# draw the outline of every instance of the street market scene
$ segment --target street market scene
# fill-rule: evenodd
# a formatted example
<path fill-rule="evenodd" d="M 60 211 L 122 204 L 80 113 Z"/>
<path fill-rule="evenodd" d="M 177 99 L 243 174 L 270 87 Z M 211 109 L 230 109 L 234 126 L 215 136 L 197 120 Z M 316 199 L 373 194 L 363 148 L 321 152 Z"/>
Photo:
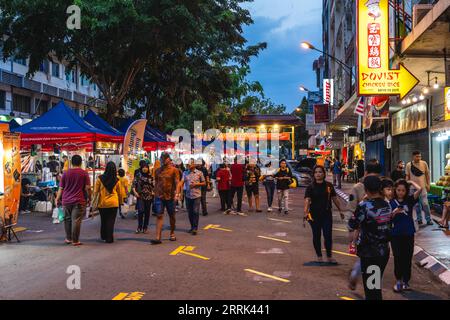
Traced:
<path fill-rule="evenodd" d="M 186 300 L 185 308 L 177 309 L 178 315 L 205 315 L 189 305 L 188 301 L 228 300 L 230 309 L 221 314 L 271 315 L 271 304 L 253 304 L 253 309 L 232 309 L 239 301 L 312 300 L 450 300 L 450 0 L 279 0 L 168 1 L 102 0 L 8 0 L 0 3 L 0 141 L 0 269 L 7 270 L 0 279 L 0 300 Z"/>

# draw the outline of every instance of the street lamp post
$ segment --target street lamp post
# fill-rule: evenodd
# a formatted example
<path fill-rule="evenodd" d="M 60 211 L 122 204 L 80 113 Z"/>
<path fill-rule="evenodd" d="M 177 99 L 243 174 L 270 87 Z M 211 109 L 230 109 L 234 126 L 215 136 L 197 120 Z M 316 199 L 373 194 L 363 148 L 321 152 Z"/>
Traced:
<path fill-rule="evenodd" d="M 313 50 L 318 52 L 325 56 L 330 58 L 340 65 L 350 76 L 352 80 L 356 82 L 356 78 L 351 67 L 339 59 L 317 48 L 313 45 L 310 43 L 306 41 L 305 41 L 301 43 L 302 48 Z M 350 80 L 349 94 L 351 97 L 352 91 L 351 87 L 352 87 L 351 81 Z"/>

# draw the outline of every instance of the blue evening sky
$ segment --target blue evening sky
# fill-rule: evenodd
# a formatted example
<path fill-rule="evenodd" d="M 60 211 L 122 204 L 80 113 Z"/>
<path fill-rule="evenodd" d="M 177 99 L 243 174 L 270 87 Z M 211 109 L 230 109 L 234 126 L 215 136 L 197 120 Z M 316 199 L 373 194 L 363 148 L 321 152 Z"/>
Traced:
<path fill-rule="evenodd" d="M 322 10 L 322 0 L 256 0 L 243 6 L 249 9 L 255 23 L 245 29 L 245 35 L 250 44 L 266 41 L 269 47 L 256 58 L 252 58 L 250 80 L 259 80 L 263 86 L 266 96 L 278 104 L 285 104 L 289 112 L 299 105 L 304 94 L 299 90 L 299 86 L 303 85 L 311 90 L 316 90 L 315 74 L 312 69 L 313 61 L 319 56 L 318 52 L 301 48 L 300 43 L 304 40 L 309 41 L 317 47 L 322 49 L 322 24 L 321 20 Z"/>

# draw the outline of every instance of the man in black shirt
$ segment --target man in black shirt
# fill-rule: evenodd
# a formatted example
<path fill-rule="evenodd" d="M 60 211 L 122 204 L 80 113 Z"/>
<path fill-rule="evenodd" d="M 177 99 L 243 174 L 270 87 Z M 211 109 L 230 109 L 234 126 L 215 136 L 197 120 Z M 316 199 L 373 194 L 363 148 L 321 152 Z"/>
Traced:
<path fill-rule="evenodd" d="M 406 175 L 404 170 L 405 166 L 403 161 L 401 160 L 400 159 L 397 163 L 397 167 L 396 168 L 391 174 L 391 178 L 395 183 L 397 180 L 404 179 L 405 179 Z"/>

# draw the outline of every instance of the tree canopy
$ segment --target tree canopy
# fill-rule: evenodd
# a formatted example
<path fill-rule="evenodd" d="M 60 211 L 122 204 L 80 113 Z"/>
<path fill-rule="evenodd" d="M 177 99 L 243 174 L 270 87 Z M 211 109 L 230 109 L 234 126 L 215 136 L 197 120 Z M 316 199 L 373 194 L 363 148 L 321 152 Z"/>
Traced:
<path fill-rule="evenodd" d="M 125 101 L 129 106 L 144 105 L 148 118 L 161 125 L 173 117 L 177 109 L 188 110 L 200 102 L 209 110 L 214 109 L 218 104 L 231 98 L 230 88 L 236 69 L 247 66 L 251 58 L 267 46 L 263 43 L 249 45 L 243 35 L 242 27 L 253 23 L 249 12 L 240 6 L 245 0 L 194 0 L 190 1 L 176 0 L 63 0 L 56 1 L 39 0 L 0 0 L 0 31 L 4 36 L 0 41 L 4 60 L 10 57 L 29 58 L 29 74 L 36 73 L 42 60 L 55 58 L 66 63 L 69 67 L 78 66 L 81 72 L 97 85 L 108 105 L 107 116 L 108 120 L 123 110 Z M 67 15 L 66 8 L 75 3 L 81 10 L 81 30 L 70 30 L 66 25 Z"/>

